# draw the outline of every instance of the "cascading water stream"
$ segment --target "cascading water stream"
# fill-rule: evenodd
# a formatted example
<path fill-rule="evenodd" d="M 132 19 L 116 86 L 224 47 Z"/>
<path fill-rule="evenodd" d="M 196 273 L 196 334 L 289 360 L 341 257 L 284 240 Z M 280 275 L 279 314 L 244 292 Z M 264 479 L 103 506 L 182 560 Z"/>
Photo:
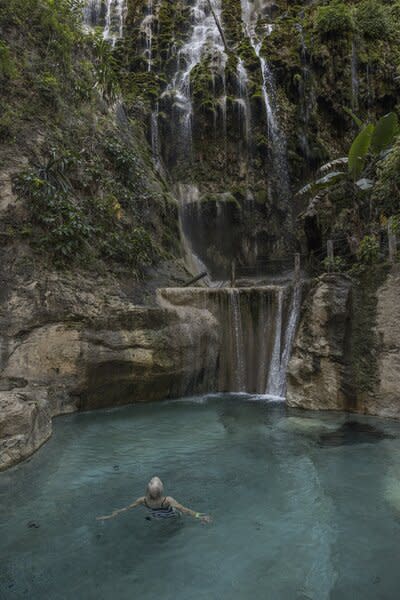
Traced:
<path fill-rule="evenodd" d="M 232 320 L 234 347 L 236 361 L 235 366 L 235 380 L 237 388 L 235 391 L 241 392 L 245 390 L 244 383 L 245 377 L 244 354 L 243 333 L 240 303 L 240 298 L 239 291 L 236 289 L 232 288 L 228 290 L 229 295 L 230 307 Z"/>
<path fill-rule="evenodd" d="M 185 151 L 191 154 L 192 144 L 193 110 L 191 94 L 191 75 L 195 66 L 199 64 L 206 53 L 212 58 L 213 66 L 219 76 L 223 79 L 227 57 L 225 53 L 224 44 L 207 0 L 197 0 L 191 8 L 191 16 L 192 28 L 190 38 L 180 49 L 177 56 L 177 69 L 164 94 L 170 94 L 174 97 L 175 105 L 179 114 L 180 134 L 183 138 Z M 220 1 L 214 3 L 215 16 L 220 17 Z"/>
<path fill-rule="evenodd" d="M 245 25 L 245 29 L 251 44 L 259 60 L 262 79 L 262 94 L 267 118 L 268 134 L 271 144 L 271 157 L 273 170 L 273 174 L 276 180 L 274 192 L 276 196 L 280 198 L 280 203 L 286 205 L 288 218 L 291 220 L 289 199 L 290 195 L 290 189 L 286 148 L 286 140 L 280 128 L 276 114 L 276 101 L 275 84 L 272 72 L 268 63 L 261 53 L 262 46 L 262 42 L 258 37 L 256 33 L 256 26 L 258 18 L 262 12 L 262 7 L 259 7 L 257 2 L 252 3 L 248 0 L 241 0 L 242 12 L 242 18 Z M 273 30 L 273 25 L 267 25 L 266 30 L 267 35 L 271 34 Z"/>
<path fill-rule="evenodd" d="M 283 309 L 284 291 L 282 288 L 277 291 L 277 307 L 275 321 L 275 328 L 273 350 L 269 369 L 269 373 L 267 385 L 266 394 L 272 397 L 280 397 L 281 369 L 281 345 L 283 321 Z"/>
<path fill-rule="evenodd" d="M 301 285 L 299 282 L 295 282 L 292 294 L 292 299 L 289 316 L 284 338 L 284 346 L 281 360 L 280 371 L 280 387 L 278 395 L 284 397 L 286 393 L 286 376 L 296 332 L 299 319 L 301 304 L 301 295 L 302 297 Z"/>
<path fill-rule="evenodd" d="M 251 111 L 248 87 L 248 75 L 242 59 L 239 58 L 237 66 L 237 76 L 239 97 L 237 101 L 239 106 L 241 120 L 241 125 L 244 124 L 244 135 L 246 143 L 246 148 L 249 149 L 250 144 L 251 122 Z"/>
<path fill-rule="evenodd" d="M 104 16 L 103 31 L 103 35 L 104 39 L 109 40 L 114 46 L 118 39 L 123 38 L 124 23 L 127 10 L 127 0 L 86 0 L 83 9 L 83 16 L 84 24 L 91 29 L 100 25 Z"/>
<path fill-rule="evenodd" d="M 286 393 L 286 375 L 297 327 L 300 312 L 301 302 L 301 283 L 295 282 L 292 293 L 291 303 L 285 331 L 283 336 L 283 312 L 284 296 L 287 291 L 284 287 L 278 290 L 278 305 L 276 318 L 275 337 L 266 393 L 270 397 L 284 398 Z"/>
<path fill-rule="evenodd" d="M 86 1 L 83 7 L 83 20 L 85 25 L 89 28 L 95 27 L 99 24 L 101 17 L 103 6 L 103 0 L 86 0 Z"/>
<path fill-rule="evenodd" d="M 149 73 L 152 69 L 153 51 L 153 22 L 154 18 L 153 9 L 153 0 L 148 0 L 147 5 L 146 11 L 147 13 L 141 24 L 141 31 L 145 39 L 145 50 L 144 55 L 147 62 L 147 70 Z"/>
<path fill-rule="evenodd" d="M 185 260 L 187 266 L 194 276 L 207 271 L 207 269 L 205 265 L 194 251 L 188 235 L 187 236 L 186 217 L 186 209 L 188 205 L 198 205 L 200 196 L 199 189 L 194 185 L 179 183 L 181 184 L 177 184 L 175 193 L 178 200 L 178 213 L 179 225 L 184 252 Z M 211 281 L 208 275 L 201 281 L 207 286 L 211 286 Z"/>
<path fill-rule="evenodd" d="M 159 128 L 158 124 L 159 120 L 159 104 L 157 101 L 155 107 L 151 114 L 151 140 L 152 154 L 155 167 L 158 172 L 162 171 L 161 153 L 160 146 Z"/>
<path fill-rule="evenodd" d="M 169 306 L 191 307 L 208 311 L 216 318 L 219 341 L 218 360 L 211 377 L 204 373 L 205 381 L 209 388 L 201 388 L 205 391 L 238 392 L 256 393 L 271 400 L 284 400 L 286 388 L 286 374 L 298 321 L 301 298 L 301 283 L 294 287 L 273 285 L 267 286 L 239 288 L 167 288 L 159 291 L 159 299 L 164 306 L 166 300 Z"/>

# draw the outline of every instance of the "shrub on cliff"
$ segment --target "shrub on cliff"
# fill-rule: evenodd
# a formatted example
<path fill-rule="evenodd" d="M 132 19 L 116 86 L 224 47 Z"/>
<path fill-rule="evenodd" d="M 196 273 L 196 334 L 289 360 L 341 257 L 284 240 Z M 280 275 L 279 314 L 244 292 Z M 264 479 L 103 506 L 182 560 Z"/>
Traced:
<path fill-rule="evenodd" d="M 316 12 L 315 21 L 317 30 L 321 37 L 335 35 L 352 31 L 354 26 L 351 10 L 348 5 L 342 2 L 337 1 L 325 6 L 319 6 Z"/>
<path fill-rule="evenodd" d="M 357 30 L 365 36 L 365 37 L 373 39 L 384 39 L 389 35 L 392 29 L 390 18 L 389 8 L 374 0 L 366 0 L 358 6 L 355 15 L 355 20 L 357 24 Z"/>

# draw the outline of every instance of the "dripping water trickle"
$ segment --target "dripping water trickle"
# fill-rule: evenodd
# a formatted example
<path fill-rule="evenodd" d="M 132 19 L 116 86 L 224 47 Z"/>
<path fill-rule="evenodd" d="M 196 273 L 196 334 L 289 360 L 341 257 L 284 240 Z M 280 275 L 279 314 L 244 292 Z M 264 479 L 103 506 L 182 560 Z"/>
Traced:
<path fill-rule="evenodd" d="M 269 371 L 266 394 L 275 397 L 280 397 L 281 357 L 281 344 L 283 320 L 283 308 L 284 292 L 281 287 L 277 292 L 277 307 L 275 321 L 274 341 Z"/>
<path fill-rule="evenodd" d="M 159 121 L 159 104 L 157 101 L 155 107 L 151 114 L 151 141 L 152 155 L 155 167 L 158 172 L 162 171 L 161 154 L 160 146 L 159 127 L 158 123 Z"/>
<path fill-rule="evenodd" d="M 230 307 L 232 319 L 233 335 L 235 355 L 236 360 L 235 363 L 235 383 L 237 388 L 235 391 L 241 392 L 245 391 L 244 372 L 245 372 L 244 363 L 244 353 L 243 334 L 240 301 L 240 295 L 238 290 L 230 287 L 229 292 Z"/>

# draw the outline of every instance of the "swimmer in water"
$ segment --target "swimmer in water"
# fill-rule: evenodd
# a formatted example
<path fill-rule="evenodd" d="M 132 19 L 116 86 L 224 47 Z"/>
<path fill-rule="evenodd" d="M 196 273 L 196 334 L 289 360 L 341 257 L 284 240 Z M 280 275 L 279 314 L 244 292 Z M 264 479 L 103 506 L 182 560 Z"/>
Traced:
<path fill-rule="evenodd" d="M 139 498 L 126 507 L 114 511 L 109 515 L 97 517 L 97 520 L 104 520 L 112 518 L 121 513 L 141 505 L 145 506 L 149 513 L 148 519 L 154 518 L 158 519 L 176 517 L 181 513 L 186 514 L 195 518 L 199 519 L 204 523 L 208 523 L 212 520 L 210 517 L 201 513 L 192 510 L 182 505 L 173 498 L 169 496 L 164 496 L 164 487 L 160 478 L 156 476 L 151 479 L 148 483 L 145 496 Z"/>

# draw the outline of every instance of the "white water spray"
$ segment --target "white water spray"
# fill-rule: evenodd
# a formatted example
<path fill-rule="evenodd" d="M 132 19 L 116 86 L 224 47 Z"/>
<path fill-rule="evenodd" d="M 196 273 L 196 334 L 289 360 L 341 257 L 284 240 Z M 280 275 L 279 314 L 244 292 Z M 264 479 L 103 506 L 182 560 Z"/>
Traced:
<path fill-rule="evenodd" d="M 275 193 L 289 208 L 289 200 L 290 190 L 286 149 L 286 140 L 280 128 L 276 114 L 276 97 L 275 84 L 272 72 L 268 63 L 261 52 L 262 46 L 262 42 L 259 38 L 256 32 L 256 28 L 258 17 L 262 15 L 263 3 L 256 0 L 254 3 L 247 0 L 241 0 L 242 12 L 242 17 L 249 40 L 260 62 L 261 73 L 262 77 L 262 92 L 267 120 L 268 134 L 271 144 L 271 154 L 273 173 L 276 180 L 276 188 Z M 273 30 L 273 25 L 269 24 L 265 26 L 265 34 L 270 35 Z M 287 214 L 290 219 L 290 212 L 288 209 Z"/>
<path fill-rule="evenodd" d="M 225 53 L 224 44 L 207 0 L 197 0 L 191 8 L 191 18 L 192 28 L 190 38 L 180 49 L 177 56 L 177 69 L 164 94 L 171 94 L 174 98 L 175 105 L 180 115 L 180 133 L 183 138 L 186 152 L 191 152 L 192 142 L 193 114 L 193 108 L 191 94 L 191 77 L 193 69 L 197 66 L 206 55 L 215 74 L 223 79 L 227 57 Z M 216 16 L 220 19 L 221 3 L 220 0 L 213 3 Z"/>
<path fill-rule="evenodd" d="M 266 394 L 273 397 L 284 398 L 286 393 L 286 375 L 297 327 L 300 312 L 301 302 L 301 283 L 296 281 L 293 288 L 291 303 L 286 327 L 283 334 L 283 315 L 284 299 L 287 289 L 281 287 L 277 293 L 277 308 L 274 343 L 267 385 Z"/>
<path fill-rule="evenodd" d="M 83 9 L 83 16 L 84 24 L 89 28 L 93 28 L 99 26 L 102 18 L 104 14 L 104 20 L 103 37 L 114 45 L 118 39 L 123 37 L 124 26 L 127 9 L 127 0 L 86 0 Z"/>

